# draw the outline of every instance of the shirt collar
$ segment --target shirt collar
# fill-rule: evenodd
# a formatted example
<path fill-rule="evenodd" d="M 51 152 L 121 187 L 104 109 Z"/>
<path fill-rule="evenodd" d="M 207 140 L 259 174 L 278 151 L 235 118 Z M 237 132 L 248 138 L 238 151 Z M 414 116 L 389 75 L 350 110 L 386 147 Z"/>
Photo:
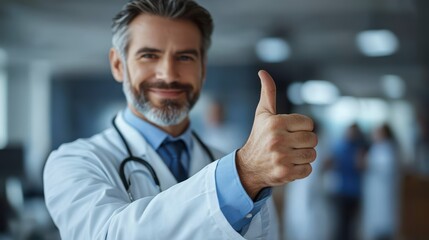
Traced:
<path fill-rule="evenodd" d="M 184 133 L 177 137 L 174 137 L 157 127 L 143 120 L 137 116 L 127 107 L 124 112 L 123 116 L 126 122 L 139 131 L 139 132 L 151 146 L 153 149 L 158 150 L 162 143 L 167 139 L 171 141 L 179 140 L 183 140 L 189 153 L 192 149 L 193 145 L 191 127 L 187 128 Z"/>

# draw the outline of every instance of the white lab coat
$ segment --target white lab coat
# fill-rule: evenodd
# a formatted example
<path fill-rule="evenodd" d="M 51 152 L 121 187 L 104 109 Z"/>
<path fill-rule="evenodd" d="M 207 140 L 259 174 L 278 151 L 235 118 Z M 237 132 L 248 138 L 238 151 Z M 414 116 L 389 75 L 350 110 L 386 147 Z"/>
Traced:
<path fill-rule="evenodd" d="M 376 239 L 380 236 L 394 236 L 398 228 L 399 212 L 400 168 L 397 147 L 390 141 L 386 141 L 374 143 L 369 151 L 367 159 L 367 170 L 364 176 L 363 201 L 363 234 L 364 238 L 369 240 Z"/>
<path fill-rule="evenodd" d="M 125 170 L 127 176 L 133 171 L 131 182 L 136 184 L 130 186 L 135 201 L 131 202 L 120 178 L 118 171 L 121 161 L 128 156 L 124 145 L 116 131 L 112 128 L 88 139 L 82 139 L 63 145 L 51 154 L 44 169 L 44 188 L 47 207 L 63 239 L 209 239 L 278 239 L 278 227 L 271 198 L 254 217 L 244 238 L 232 228 L 220 210 L 215 183 L 215 170 L 218 160 L 212 163 L 203 148 L 195 141 L 190 164 L 190 179 L 178 184 L 174 177 L 165 164 L 139 133 L 124 121 L 121 113 L 115 121 L 128 143 L 134 156 L 142 157 L 151 164 L 158 176 L 163 191 L 159 192 L 151 176 L 143 166 L 134 162 L 127 163 Z"/>

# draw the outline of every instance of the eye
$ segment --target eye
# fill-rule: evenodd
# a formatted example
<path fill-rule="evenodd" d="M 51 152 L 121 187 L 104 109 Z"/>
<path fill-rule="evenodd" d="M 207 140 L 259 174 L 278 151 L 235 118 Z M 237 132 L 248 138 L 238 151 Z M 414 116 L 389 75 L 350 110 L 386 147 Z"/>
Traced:
<path fill-rule="evenodd" d="M 153 59 L 157 58 L 157 55 L 156 54 L 148 53 L 144 53 L 146 54 L 142 54 L 141 57 L 141 58 L 148 59 Z"/>
<path fill-rule="evenodd" d="M 192 61 L 195 59 L 191 56 L 187 55 L 180 55 L 178 58 L 179 61 Z"/>

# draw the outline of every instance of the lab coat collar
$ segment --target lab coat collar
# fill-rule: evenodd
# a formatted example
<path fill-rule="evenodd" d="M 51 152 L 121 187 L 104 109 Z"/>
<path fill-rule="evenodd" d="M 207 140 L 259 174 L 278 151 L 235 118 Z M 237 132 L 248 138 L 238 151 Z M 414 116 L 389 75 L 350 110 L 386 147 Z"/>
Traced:
<path fill-rule="evenodd" d="M 188 126 L 184 133 L 177 137 L 173 137 L 166 132 L 161 129 L 142 119 L 137 116 L 127 107 L 123 112 L 123 116 L 125 121 L 135 129 L 139 131 L 139 132 L 150 145 L 156 150 L 160 147 L 163 142 L 167 139 L 170 141 L 183 140 L 186 146 L 187 152 L 190 153 L 192 149 L 192 142 L 193 144 L 192 137 L 191 126 Z"/>
<path fill-rule="evenodd" d="M 114 120 L 120 130 L 124 136 L 128 144 L 133 155 L 145 159 L 153 167 L 160 181 L 162 190 L 164 190 L 178 183 L 174 176 L 168 168 L 164 162 L 152 147 L 147 142 L 137 130 L 128 124 L 125 120 L 123 116 L 123 111 L 121 111 Z M 203 168 L 205 166 L 211 162 L 210 158 L 207 154 L 199 144 L 195 144 L 191 152 L 190 161 L 189 176 L 193 175 Z M 139 167 L 138 163 L 131 162 L 127 164 L 130 168 Z M 194 143 L 198 140 L 193 139 Z"/>
<path fill-rule="evenodd" d="M 147 161 L 152 167 L 156 173 L 160 181 L 161 189 L 164 190 L 177 183 L 177 181 L 174 176 L 165 164 L 160 157 L 150 145 L 146 141 L 139 132 L 128 124 L 123 117 L 123 110 L 116 117 L 115 121 L 119 129 L 124 136 L 128 144 L 133 155 L 137 157 L 141 158 Z M 138 169 L 142 167 L 136 162 L 130 162 L 127 166 L 125 170 L 128 176 L 130 169 Z"/>

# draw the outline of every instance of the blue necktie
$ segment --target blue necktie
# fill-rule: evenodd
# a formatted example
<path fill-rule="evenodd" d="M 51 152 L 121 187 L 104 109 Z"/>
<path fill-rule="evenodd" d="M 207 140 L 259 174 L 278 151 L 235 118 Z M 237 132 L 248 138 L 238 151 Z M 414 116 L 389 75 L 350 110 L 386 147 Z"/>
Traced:
<path fill-rule="evenodd" d="M 184 142 L 181 140 L 172 141 L 166 140 L 161 146 L 159 149 L 159 153 L 166 163 L 170 170 L 173 174 L 178 182 L 181 182 L 187 179 L 187 172 L 184 167 L 181 161 L 181 158 L 182 154 L 186 147 Z"/>

